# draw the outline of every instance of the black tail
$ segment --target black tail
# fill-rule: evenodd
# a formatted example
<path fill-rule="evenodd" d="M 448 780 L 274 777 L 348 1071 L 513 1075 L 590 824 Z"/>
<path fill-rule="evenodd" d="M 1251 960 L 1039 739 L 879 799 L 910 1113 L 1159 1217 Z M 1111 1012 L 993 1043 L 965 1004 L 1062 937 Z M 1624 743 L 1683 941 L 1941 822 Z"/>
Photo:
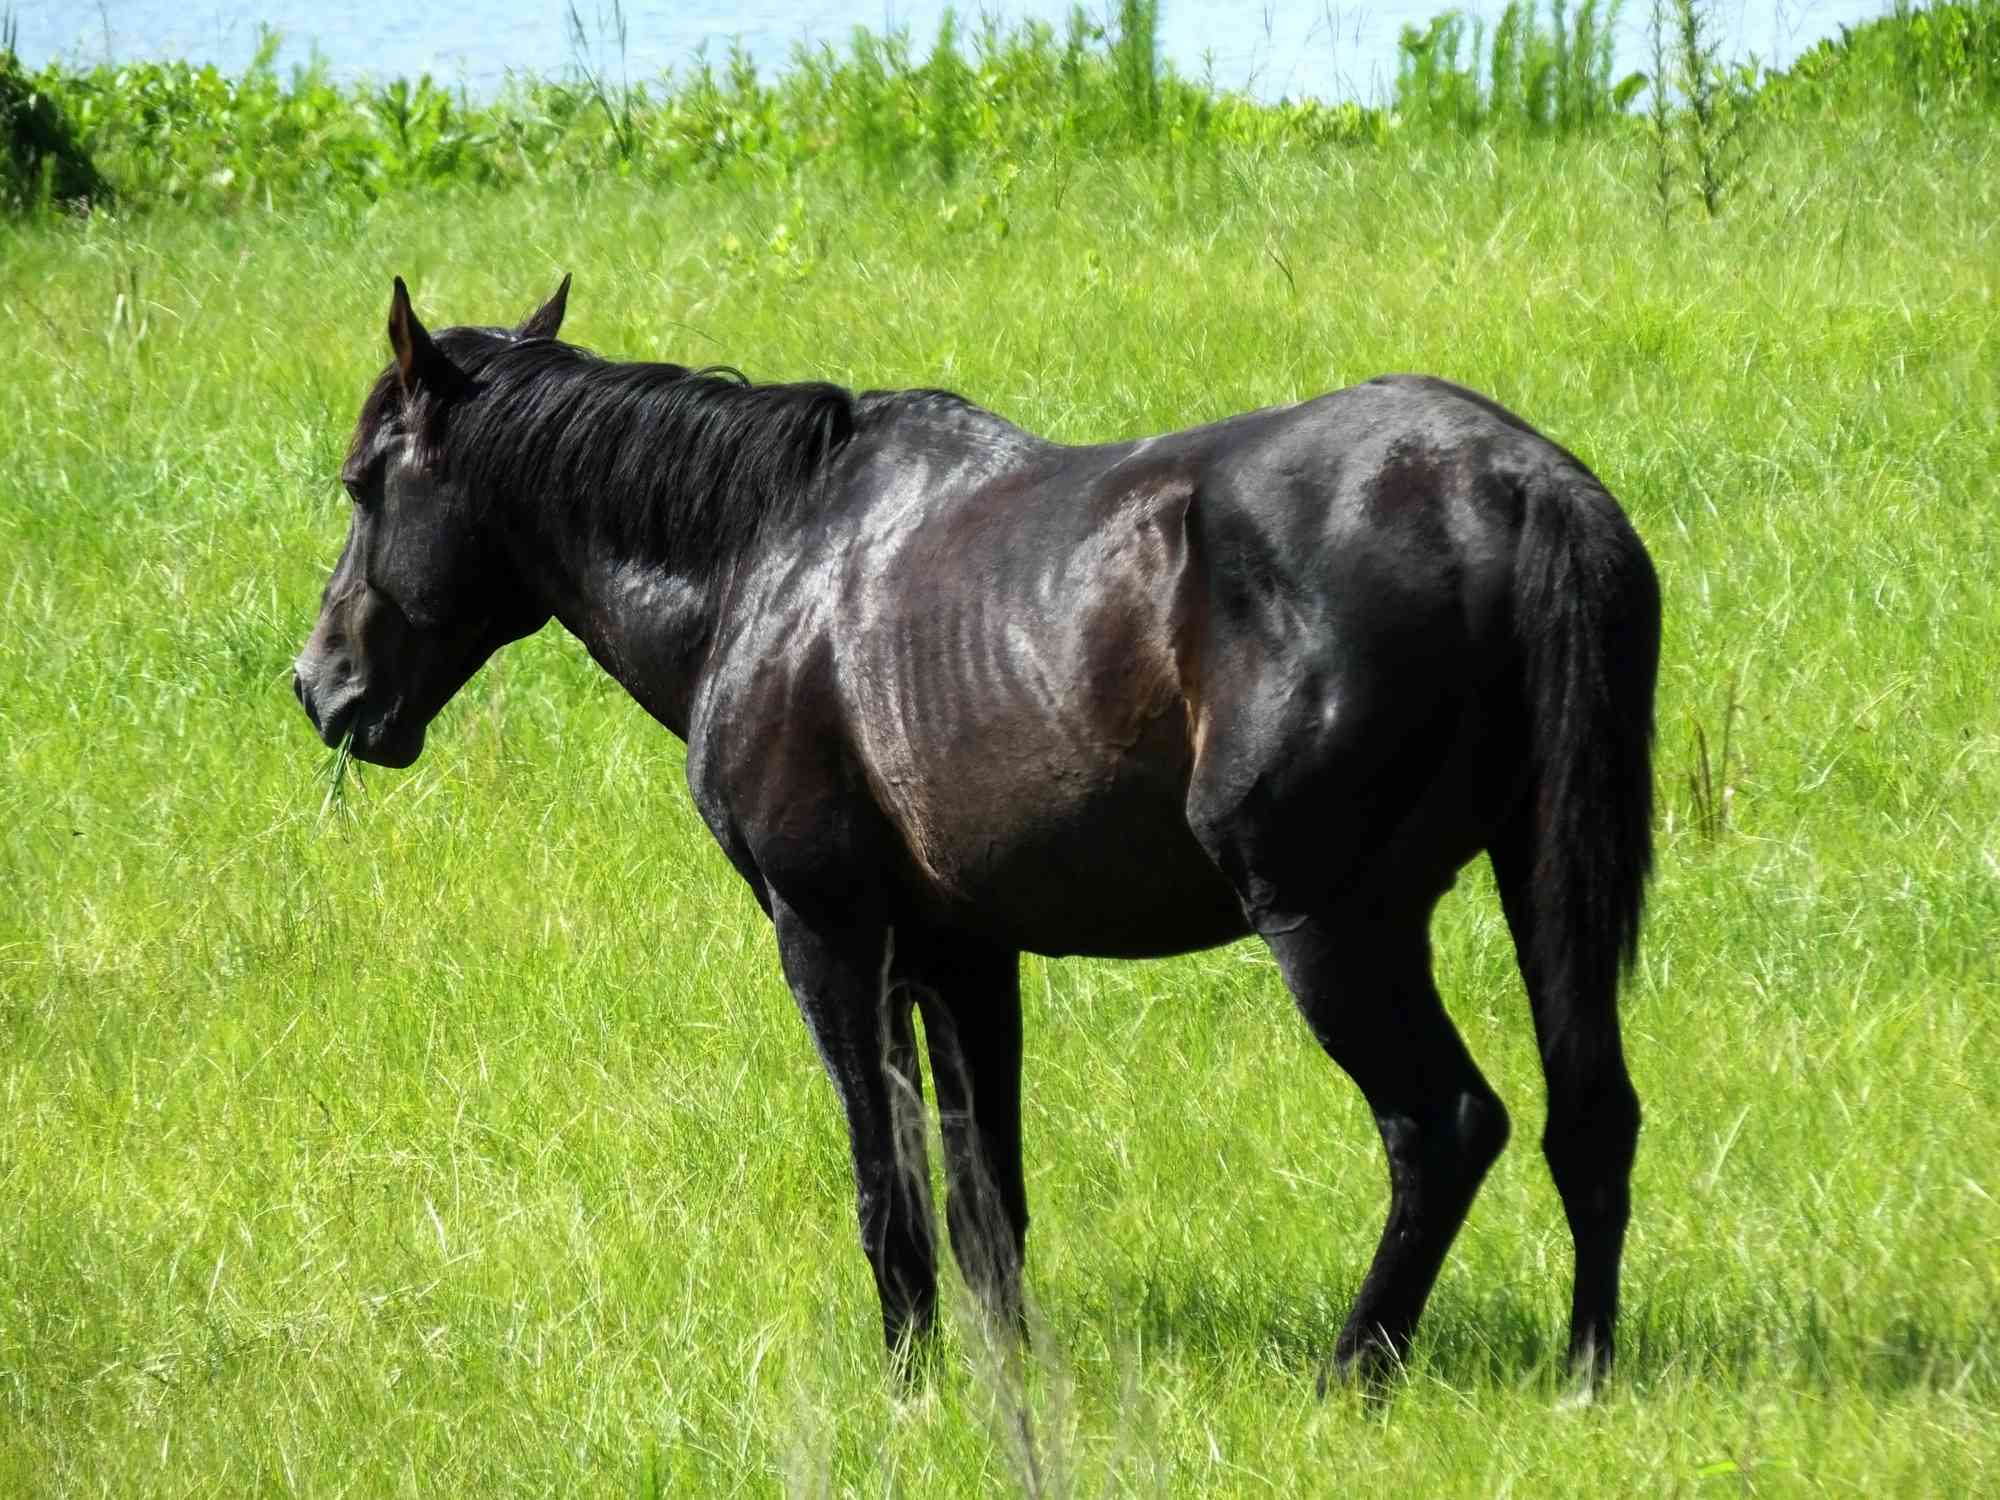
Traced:
<path fill-rule="evenodd" d="M 1544 1049 L 1580 1019 L 1586 1032 L 1599 1017 L 1578 1012 L 1614 1007 L 1620 971 L 1635 960 L 1652 853 L 1654 698 L 1660 638 L 1660 595 L 1652 562 L 1618 506 L 1586 473 L 1560 470 L 1528 488 L 1514 583 L 1514 622 L 1524 653 L 1530 789 L 1493 855 L 1529 987 L 1543 1011 Z"/>
<path fill-rule="evenodd" d="M 1612 1362 L 1622 1246 L 1630 1209 L 1629 1178 L 1640 1126 L 1640 1108 L 1623 1059 L 1616 1004 L 1619 972 L 1635 958 L 1651 856 L 1652 750 L 1660 623 L 1659 587 L 1650 560 L 1618 507 L 1586 473 L 1564 466 L 1528 488 L 1512 598 L 1524 662 L 1522 680 L 1530 786 L 1491 848 L 1494 866 L 1533 1010 L 1549 1098 L 1542 1146 L 1572 1230 L 1576 1260 L 1569 1355 L 1572 1369 L 1594 1376 Z"/>

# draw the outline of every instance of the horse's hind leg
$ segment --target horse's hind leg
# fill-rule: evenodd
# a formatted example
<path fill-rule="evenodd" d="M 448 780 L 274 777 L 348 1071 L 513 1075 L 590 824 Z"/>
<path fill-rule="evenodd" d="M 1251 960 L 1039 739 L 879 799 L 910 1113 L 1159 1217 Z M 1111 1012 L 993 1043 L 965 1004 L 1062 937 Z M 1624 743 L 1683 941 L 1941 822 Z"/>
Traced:
<path fill-rule="evenodd" d="M 912 995 L 891 982 L 894 930 L 884 926 L 834 930 L 813 926 L 781 900 L 773 903 L 773 915 L 784 972 L 845 1110 L 850 1133 L 862 1247 L 873 1272 L 881 1304 L 885 1341 L 896 1354 L 930 1331 L 935 1319 L 936 1293 L 932 1217 L 924 1150 L 921 1087 L 911 1021 Z"/>
<path fill-rule="evenodd" d="M 1316 918 L 1268 916 L 1260 927 L 1301 1010 L 1325 1051 L 1358 1083 L 1375 1117 L 1388 1158 L 1391 1195 L 1387 1221 L 1374 1258 L 1334 1350 L 1335 1365 L 1344 1374 L 1373 1380 L 1404 1358 L 1444 1258 L 1490 1165 L 1505 1145 L 1509 1129 L 1505 1108 L 1484 1080 L 1444 1009 L 1431 978 L 1427 928 L 1432 899 L 1427 897 L 1405 905 L 1376 905 Z"/>
<path fill-rule="evenodd" d="M 1025 1323 L 1021 1283 L 1028 1215 L 1022 1167 L 1020 1078 L 1023 1043 L 1016 953 L 954 939 L 948 948 L 921 961 L 919 994 L 946 1158 L 947 1220 L 953 1253 L 970 1288 L 1002 1328 L 1019 1332 Z"/>
<path fill-rule="evenodd" d="M 1403 1359 L 1445 1255 L 1509 1129 L 1505 1109 L 1472 1061 L 1433 984 L 1428 933 L 1434 905 L 1479 846 L 1480 736 L 1455 687 L 1461 681 L 1448 617 L 1423 653 L 1401 632 L 1385 642 L 1361 636 L 1352 670 L 1224 678 L 1211 702 L 1213 725 L 1189 788 L 1189 825 L 1240 896 L 1250 924 L 1270 947 L 1296 1003 L 1324 1049 L 1359 1085 L 1376 1120 L 1388 1159 L 1391 1204 L 1380 1243 L 1334 1351 L 1341 1372 L 1371 1379 Z M 1394 671 L 1369 665 L 1378 660 L 1405 664 Z"/>

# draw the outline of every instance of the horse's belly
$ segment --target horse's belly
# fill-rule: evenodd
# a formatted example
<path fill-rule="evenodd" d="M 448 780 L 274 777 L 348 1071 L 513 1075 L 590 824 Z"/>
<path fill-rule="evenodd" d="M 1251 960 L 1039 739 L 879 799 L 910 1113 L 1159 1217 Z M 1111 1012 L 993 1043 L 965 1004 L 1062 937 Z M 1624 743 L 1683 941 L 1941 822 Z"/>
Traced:
<path fill-rule="evenodd" d="M 1185 781 L 1127 768 L 1128 775 L 1034 781 L 989 773 L 937 791 L 929 818 L 905 821 L 925 904 L 945 922 L 1034 953 L 1148 958 L 1209 947 L 1244 936 L 1248 930 L 1237 895 L 1197 842 L 1184 819 Z"/>
<path fill-rule="evenodd" d="M 1054 956 L 1079 955 L 1128 958 L 1163 956 L 1213 946 L 1242 937 L 1249 931 L 1235 893 L 1189 837 L 1186 850 L 1126 846 L 1080 851 L 1012 850 L 932 893 L 946 921 L 1027 951 Z"/>

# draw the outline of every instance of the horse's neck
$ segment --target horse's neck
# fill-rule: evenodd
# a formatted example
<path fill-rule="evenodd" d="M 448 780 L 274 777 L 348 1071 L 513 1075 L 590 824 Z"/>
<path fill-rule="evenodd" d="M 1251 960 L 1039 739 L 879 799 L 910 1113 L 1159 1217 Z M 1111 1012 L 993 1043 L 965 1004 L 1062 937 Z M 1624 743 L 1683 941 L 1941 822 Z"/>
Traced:
<path fill-rule="evenodd" d="M 683 739 L 687 736 L 690 704 L 698 671 L 714 626 L 714 589 L 707 580 L 689 579 L 660 564 L 598 561 L 580 565 L 554 612 L 561 623 L 582 641 L 595 660 L 657 720 Z"/>

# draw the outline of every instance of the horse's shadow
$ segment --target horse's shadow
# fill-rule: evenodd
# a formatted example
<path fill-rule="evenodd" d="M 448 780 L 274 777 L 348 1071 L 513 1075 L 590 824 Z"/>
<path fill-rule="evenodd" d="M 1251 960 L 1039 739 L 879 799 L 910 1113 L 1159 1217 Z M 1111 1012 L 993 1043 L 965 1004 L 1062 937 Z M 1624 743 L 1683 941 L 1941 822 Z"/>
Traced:
<path fill-rule="evenodd" d="M 1907 1306 L 1838 1310 L 1807 1289 L 1782 1298 L 1743 1289 L 1704 1294 L 1636 1289 L 1620 1317 L 1617 1384 L 1635 1392 L 1689 1382 L 1739 1386 L 1770 1377 L 1802 1389 L 1850 1389 L 1880 1396 L 1943 1389 L 1976 1399 L 2000 1399 L 2000 1340 L 1982 1329 L 2000 1328 L 2000 1317 L 1964 1318 Z M 1274 1367 L 1313 1382 L 1324 1372 L 1355 1287 L 1333 1283 L 1310 1291 L 1276 1278 L 1236 1278 L 1212 1270 L 1155 1267 L 1112 1285 L 1089 1316 L 1115 1325 L 1109 1337 L 1195 1359 L 1236 1360 L 1251 1352 Z M 1530 1296 L 1504 1284 L 1478 1291 L 1446 1281 L 1437 1288 L 1411 1351 L 1405 1375 L 1459 1389 L 1541 1387 L 1556 1395 L 1574 1388 L 1566 1363 L 1568 1306 L 1556 1295 Z"/>

